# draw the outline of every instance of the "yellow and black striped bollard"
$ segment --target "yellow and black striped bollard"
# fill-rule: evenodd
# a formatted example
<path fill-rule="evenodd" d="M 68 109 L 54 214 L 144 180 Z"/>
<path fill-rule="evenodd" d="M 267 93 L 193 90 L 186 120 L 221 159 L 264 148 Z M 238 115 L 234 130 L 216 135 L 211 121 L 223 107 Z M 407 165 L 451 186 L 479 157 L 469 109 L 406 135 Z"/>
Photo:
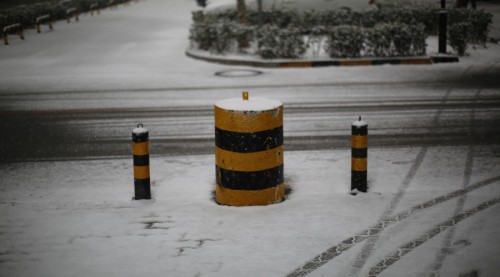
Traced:
<path fill-rule="evenodd" d="M 285 191 L 283 163 L 283 104 L 279 101 L 263 98 L 248 98 L 248 93 L 244 91 L 242 98 L 235 98 L 218 101 L 215 105 L 216 181 L 216 202 L 222 205 L 239 206 L 266 205 L 283 201 Z"/>
<path fill-rule="evenodd" d="M 149 135 L 148 130 L 144 128 L 142 124 L 138 124 L 136 128 L 132 131 L 133 149 L 134 179 L 135 200 L 147 199 L 151 199 L 150 180 L 149 148 Z"/>
<path fill-rule="evenodd" d="M 362 121 L 360 116 L 358 120 L 352 123 L 352 153 L 351 182 L 351 193 L 356 195 L 357 191 L 363 192 L 367 192 L 367 158 L 368 150 L 368 126 L 366 122 Z"/>

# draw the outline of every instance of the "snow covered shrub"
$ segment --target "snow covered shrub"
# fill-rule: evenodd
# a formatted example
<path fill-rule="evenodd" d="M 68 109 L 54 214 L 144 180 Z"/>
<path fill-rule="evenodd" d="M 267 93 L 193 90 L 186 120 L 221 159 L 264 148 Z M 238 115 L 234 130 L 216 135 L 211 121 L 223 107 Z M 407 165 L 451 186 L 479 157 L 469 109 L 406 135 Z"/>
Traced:
<path fill-rule="evenodd" d="M 412 42 L 412 34 L 410 29 L 407 24 L 399 23 L 395 23 L 390 26 L 391 30 L 392 38 L 394 46 L 394 55 L 399 56 L 409 56 L 411 52 Z"/>
<path fill-rule="evenodd" d="M 338 10 L 332 10 L 323 12 L 321 18 L 321 25 L 328 27 L 347 25 L 361 26 L 363 14 L 356 12 L 354 12 L 348 9 L 342 9 Z"/>
<path fill-rule="evenodd" d="M 281 29 L 274 25 L 268 24 L 264 24 L 261 28 L 258 38 L 258 44 L 259 48 L 258 51 L 259 55 L 265 59 L 271 59 L 279 57 L 278 51 L 279 43 L 279 30 Z"/>
<path fill-rule="evenodd" d="M 492 22 L 493 15 L 490 13 L 484 12 L 484 10 L 465 9 L 449 9 L 448 12 L 448 29 L 452 28 L 455 25 L 465 23 L 469 23 L 470 25 L 468 31 L 467 38 L 467 42 L 476 45 L 482 45 L 484 46 L 488 39 L 488 36 Z M 461 28 L 460 26 L 455 28 Z"/>
<path fill-rule="evenodd" d="M 462 22 L 464 23 L 457 23 L 449 27 L 448 32 L 448 37 L 450 46 L 457 51 L 458 55 L 461 56 L 465 55 L 465 52 L 467 48 L 467 43 L 469 39 L 469 33 L 471 28 L 471 24 L 467 22 Z"/>
<path fill-rule="evenodd" d="M 424 30 L 425 28 L 423 24 L 411 26 L 400 23 L 382 23 L 384 24 L 379 24 L 372 28 L 366 30 L 366 51 L 368 55 L 383 57 L 396 56 L 410 56 L 425 55 L 426 49 L 426 35 Z"/>
<path fill-rule="evenodd" d="M 363 45 L 365 38 L 364 34 L 361 28 L 356 26 L 343 25 L 341 26 L 334 27 L 328 32 L 325 44 L 325 50 L 329 55 L 331 57 L 347 57 L 351 58 L 360 56 L 363 49 Z"/>
<path fill-rule="evenodd" d="M 426 39 L 427 37 L 425 29 L 426 28 L 424 24 L 419 24 L 415 25 L 409 26 L 412 39 L 412 50 L 411 55 L 418 56 L 426 55 Z"/>
<path fill-rule="evenodd" d="M 241 24 L 237 23 L 233 23 L 232 26 L 232 32 L 234 37 L 238 44 L 238 50 L 242 50 L 249 47 L 250 43 L 253 38 L 255 32 L 255 28 L 252 26 L 245 26 Z"/>
<path fill-rule="evenodd" d="M 260 56 L 266 59 L 281 58 L 297 58 L 303 55 L 307 49 L 301 33 L 298 28 L 291 27 L 283 29 L 275 25 L 267 24 L 261 27 L 258 39 L 258 52 Z"/>
<path fill-rule="evenodd" d="M 391 29 L 388 24 L 379 24 L 371 28 L 370 28 L 365 31 L 366 43 L 366 50 L 367 54 L 372 56 L 383 57 L 390 56 L 391 52 L 392 40 L 391 33 Z"/>
<path fill-rule="evenodd" d="M 190 34 L 189 38 L 191 42 L 192 46 L 196 46 L 202 50 L 214 52 L 220 54 L 229 50 L 234 43 L 236 36 L 234 33 L 234 26 L 236 23 L 225 18 L 220 19 L 216 16 L 212 15 L 205 15 L 202 11 L 192 12 L 193 23 L 190 30 Z"/>
<path fill-rule="evenodd" d="M 480 45 L 485 46 L 488 39 L 488 36 L 492 22 L 493 16 L 491 13 L 487 13 L 482 10 L 470 10 L 468 21 L 471 25 L 471 28 L 469 34 L 469 42 L 475 45 Z"/>
<path fill-rule="evenodd" d="M 189 38 L 193 47 L 196 45 L 199 49 L 203 50 L 207 50 L 211 49 L 213 44 L 216 39 L 216 34 L 213 26 L 216 22 L 216 18 L 212 16 L 205 15 L 202 11 L 197 11 L 192 13 L 193 24 L 191 25 Z"/>
<path fill-rule="evenodd" d="M 212 34 L 216 36 L 212 40 L 212 44 L 210 50 L 213 52 L 220 54 L 227 52 L 233 44 L 235 40 L 235 35 L 233 31 L 234 30 L 232 21 L 226 19 L 215 21 L 217 22 L 211 26 L 213 27 Z"/>

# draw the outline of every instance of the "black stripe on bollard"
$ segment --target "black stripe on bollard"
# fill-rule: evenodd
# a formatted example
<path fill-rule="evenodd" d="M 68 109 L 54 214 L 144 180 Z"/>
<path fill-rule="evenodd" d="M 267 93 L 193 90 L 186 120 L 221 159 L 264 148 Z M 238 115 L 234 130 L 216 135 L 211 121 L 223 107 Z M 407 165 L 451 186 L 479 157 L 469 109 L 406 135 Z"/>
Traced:
<path fill-rule="evenodd" d="M 276 187 L 284 182 L 284 174 L 283 165 L 273 168 L 260 171 L 250 172 L 242 172 L 238 171 L 226 170 L 216 166 L 217 181 L 222 187 L 235 190 L 248 190 L 253 191 L 266 189 Z"/>
<path fill-rule="evenodd" d="M 352 129 L 352 135 L 364 136 L 368 134 L 368 130 L 367 125 L 363 126 L 354 126 L 353 124 Z"/>
<path fill-rule="evenodd" d="M 145 133 L 132 133 L 132 136 L 133 142 L 145 142 L 149 140 L 149 133 L 147 132 Z"/>
<path fill-rule="evenodd" d="M 367 148 L 360 148 L 362 149 L 356 148 L 352 148 L 352 158 L 367 158 Z"/>
<path fill-rule="evenodd" d="M 281 126 L 274 129 L 251 133 L 244 133 L 222 130 L 218 128 L 215 128 L 215 145 L 223 150 L 240 153 L 247 153 L 258 152 L 276 148 L 283 145 L 283 127 Z"/>
<path fill-rule="evenodd" d="M 143 128 L 143 124 L 138 124 L 136 128 L 132 131 L 133 149 L 134 181 L 135 200 L 147 199 L 151 199 L 150 180 L 149 153 L 149 134 L 147 129 Z"/>
<path fill-rule="evenodd" d="M 134 166 L 149 166 L 149 155 L 134 155 L 133 158 Z"/>

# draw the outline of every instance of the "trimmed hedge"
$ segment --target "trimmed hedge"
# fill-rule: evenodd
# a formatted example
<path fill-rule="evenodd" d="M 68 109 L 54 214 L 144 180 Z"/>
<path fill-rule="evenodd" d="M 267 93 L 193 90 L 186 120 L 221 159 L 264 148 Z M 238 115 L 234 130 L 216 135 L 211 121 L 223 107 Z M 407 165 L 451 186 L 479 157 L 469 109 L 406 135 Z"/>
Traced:
<path fill-rule="evenodd" d="M 281 58 L 297 58 L 303 55 L 307 48 L 302 35 L 300 29 L 294 27 L 282 28 L 278 26 L 270 24 L 262 25 L 262 28 L 258 37 L 258 52 L 260 56 L 266 59 Z"/>
<path fill-rule="evenodd" d="M 361 52 L 364 47 L 365 36 L 363 31 L 361 27 L 350 25 L 340 25 L 342 26 L 337 26 L 330 29 L 327 35 L 326 43 L 325 48 L 326 52 L 332 57 L 353 58 L 361 56 Z"/>
<path fill-rule="evenodd" d="M 387 56 L 406 56 L 425 55 L 425 41 L 428 35 L 437 35 L 438 29 L 438 10 L 435 6 L 427 5 L 407 6 L 387 5 L 380 9 L 363 12 L 357 12 L 346 9 L 319 12 L 315 11 L 305 12 L 301 14 L 291 11 L 268 11 L 262 12 L 261 19 L 263 26 L 260 38 L 257 33 L 257 26 L 259 22 L 259 14 L 254 11 L 247 11 L 249 27 L 241 26 L 235 23 L 237 14 L 234 10 L 215 15 L 205 15 L 201 12 L 194 13 L 190 34 L 191 44 L 201 49 L 219 53 L 223 53 L 229 49 L 234 48 L 235 41 L 250 41 L 257 46 L 257 53 L 266 58 L 280 58 L 300 56 L 305 52 L 304 48 L 312 47 L 313 56 L 317 54 L 325 38 L 327 39 L 324 48 L 331 57 Z M 492 21 L 492 15 L 481 10 L 448 8 L 448 37 L 450 45 L 459 53 L 470 44 L 485 46 Z M 219 34 L 217 30 L 222 28 L 208 25 L 219 25 L 220 21 L 231 25 L 232 31 L 226 31 Z M 282 50 L 270 48 L 275 47 L 292 47 L 298 47 L 293 50 L 288 49 Z M 239 43 L 238 50 L 253 45 Z M 221 39 L 224 47 L 215 45 L 216 39 Z M 463 22 L 468 22 L 468 29 L 463 26 Z M 460 42 L 466 46 L 459 46 Z M 284 38 L 290 35 L 290 39 Z"/>

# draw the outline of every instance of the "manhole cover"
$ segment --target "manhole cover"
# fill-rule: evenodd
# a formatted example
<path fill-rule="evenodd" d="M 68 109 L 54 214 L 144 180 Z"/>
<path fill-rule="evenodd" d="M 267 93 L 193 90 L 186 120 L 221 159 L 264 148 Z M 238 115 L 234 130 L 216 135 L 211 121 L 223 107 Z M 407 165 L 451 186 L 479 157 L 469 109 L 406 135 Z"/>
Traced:
<path fill-rule="evenodd" d="M 220 71 L 215 73 L 216 76 L 225 77 L 249 77 L 256 76 L 262 74 L 263 74 L 263 72 L 258 70 L 234 69 L 236 70 L 230 70 Z"/>

